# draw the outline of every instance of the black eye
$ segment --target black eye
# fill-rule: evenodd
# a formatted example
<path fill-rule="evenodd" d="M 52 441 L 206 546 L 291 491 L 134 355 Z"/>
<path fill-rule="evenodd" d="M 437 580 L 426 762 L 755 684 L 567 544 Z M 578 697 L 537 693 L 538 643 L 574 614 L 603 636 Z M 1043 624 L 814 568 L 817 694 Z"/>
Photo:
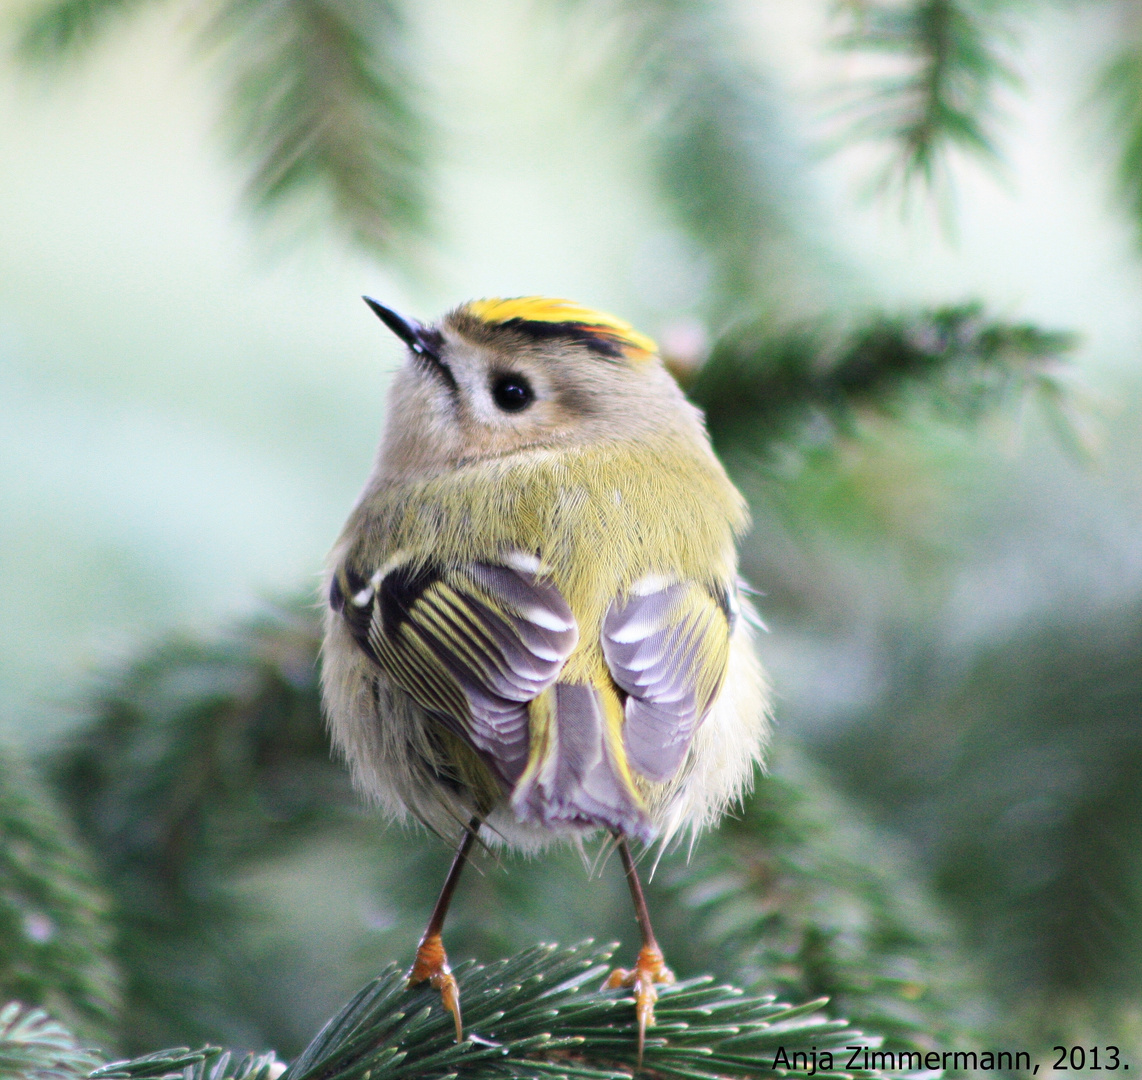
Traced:
<path fill-rule="evenodd" d="M 506 412 L 513 413 L 523 411 L 535 400 L 535 394 L 529 382 L 521 375 L 509 373 L 494 376 L 491 389 L 492 397 L 497 407 Z"/>

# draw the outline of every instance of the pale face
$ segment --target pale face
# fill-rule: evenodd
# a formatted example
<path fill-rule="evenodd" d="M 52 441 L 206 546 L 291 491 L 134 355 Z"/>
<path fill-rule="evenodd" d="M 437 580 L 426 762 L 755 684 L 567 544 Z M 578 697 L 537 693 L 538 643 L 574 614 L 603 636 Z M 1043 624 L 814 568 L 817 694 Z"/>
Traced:
<path fill-rule="evenodd" d="M 637 364 L 603 355 L 575 341 L 530 341 L 517 335 L 481 335 L 489 341 L 472 341 L 446 322 L 440 331 L 434 358 L 412 354 L 394 380 L 390 395 L 388 422 L 380 460 L 381 472 L 388 478 L 422 475 L 466 462 L 494 458 L 532 447 L 557 448 L 602 439 L 617 439 L 660 431 L 663 425 L 692 426 L 697 415 L 657 360 L 645 360 Z"/>

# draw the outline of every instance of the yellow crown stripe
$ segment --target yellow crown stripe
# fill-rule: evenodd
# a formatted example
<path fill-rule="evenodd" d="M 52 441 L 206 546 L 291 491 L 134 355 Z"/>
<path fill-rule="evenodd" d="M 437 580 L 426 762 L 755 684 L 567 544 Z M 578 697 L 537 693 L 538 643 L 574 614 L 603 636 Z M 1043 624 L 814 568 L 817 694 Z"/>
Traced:
<path fill-rule="evenodd" d="M 588 308 L 566 299 L 537 296 L 511 298 L 488 298 L 470 302 L 464 307 L 469 313 L 489 324 L 501 324 L 516 319 L 524 321 L 571 325 L 600 330 L 626 347 L 648 354 L 657 354 L 658 346 L 652 339 L 636 330 L 627 322 L 612 315 Z"/>

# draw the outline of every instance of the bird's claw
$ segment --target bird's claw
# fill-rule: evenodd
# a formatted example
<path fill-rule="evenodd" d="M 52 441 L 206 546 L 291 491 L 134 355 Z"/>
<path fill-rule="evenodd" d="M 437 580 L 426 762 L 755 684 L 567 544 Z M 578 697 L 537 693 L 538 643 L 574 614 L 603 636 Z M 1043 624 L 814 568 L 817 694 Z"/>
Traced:
<path fill-rule="evenodd" d="M 609 976 L 604 985 L 604 989 L 625 988 L 633 989 L 635 998 L 638 1029 L 638 1060 L 640 1067 L 642 1062 L 646 1029 L 655 1024 L 654 1007 L 658 997 L 657 985 L 670 985 L 676 980 L 673 972 L 666 966 L 662 952 L 656 945 L 643 945 L 633 969 L 616 968 Z"/>
<path fill-rule="evenodd" d="M 449 965 L 440 934 L 425 935 L 419 944 L 414 962 L 406 977 L 406 987 L 410 988 L 425 981 L 440 992 L 443 1006 L 454 1018 L 457 1044 L 463 1041 L 463 1034 L 458 985 Z"/>

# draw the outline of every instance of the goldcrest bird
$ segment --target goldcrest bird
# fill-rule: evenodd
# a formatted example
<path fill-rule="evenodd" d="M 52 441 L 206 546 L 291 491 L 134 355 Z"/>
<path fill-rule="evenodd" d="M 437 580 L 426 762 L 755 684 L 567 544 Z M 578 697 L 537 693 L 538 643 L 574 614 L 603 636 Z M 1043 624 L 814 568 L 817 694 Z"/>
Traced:
<path fill-rule="evenodd" d="M 530 850 L 604 829 L 614 835 L 634 901 L 643 944 L 633 969 L 614 971 L 607 984 L 634 989 L 640 1056 L 660 984 L 674 980 L 655 940 L 628 841 L 665 843 L 685 827 L 695 832 L 715 821 L 751 782 L 767 730 L 767 695 L 738 581 L 735 539 L 747 523 L 744 502 L 712 451 L 703 420 L 659 360 L 655 343 L 623 321 L 565 300 L 527 297 L 470 301 L 428 327 L 365 298 L 372 310 L 409 348 L 389 391 L 387 424 L 372 474 L 330 556 L 322 692 L 334 742 L 347 759 L 357 785 L 394 818 L 411 816 L 460 845 L 408 975 L 410 985 L 427 980 L 439 990 L 462 1038 L 459 996 L 440 937 L 448 904 L 475 839 Z"/>

